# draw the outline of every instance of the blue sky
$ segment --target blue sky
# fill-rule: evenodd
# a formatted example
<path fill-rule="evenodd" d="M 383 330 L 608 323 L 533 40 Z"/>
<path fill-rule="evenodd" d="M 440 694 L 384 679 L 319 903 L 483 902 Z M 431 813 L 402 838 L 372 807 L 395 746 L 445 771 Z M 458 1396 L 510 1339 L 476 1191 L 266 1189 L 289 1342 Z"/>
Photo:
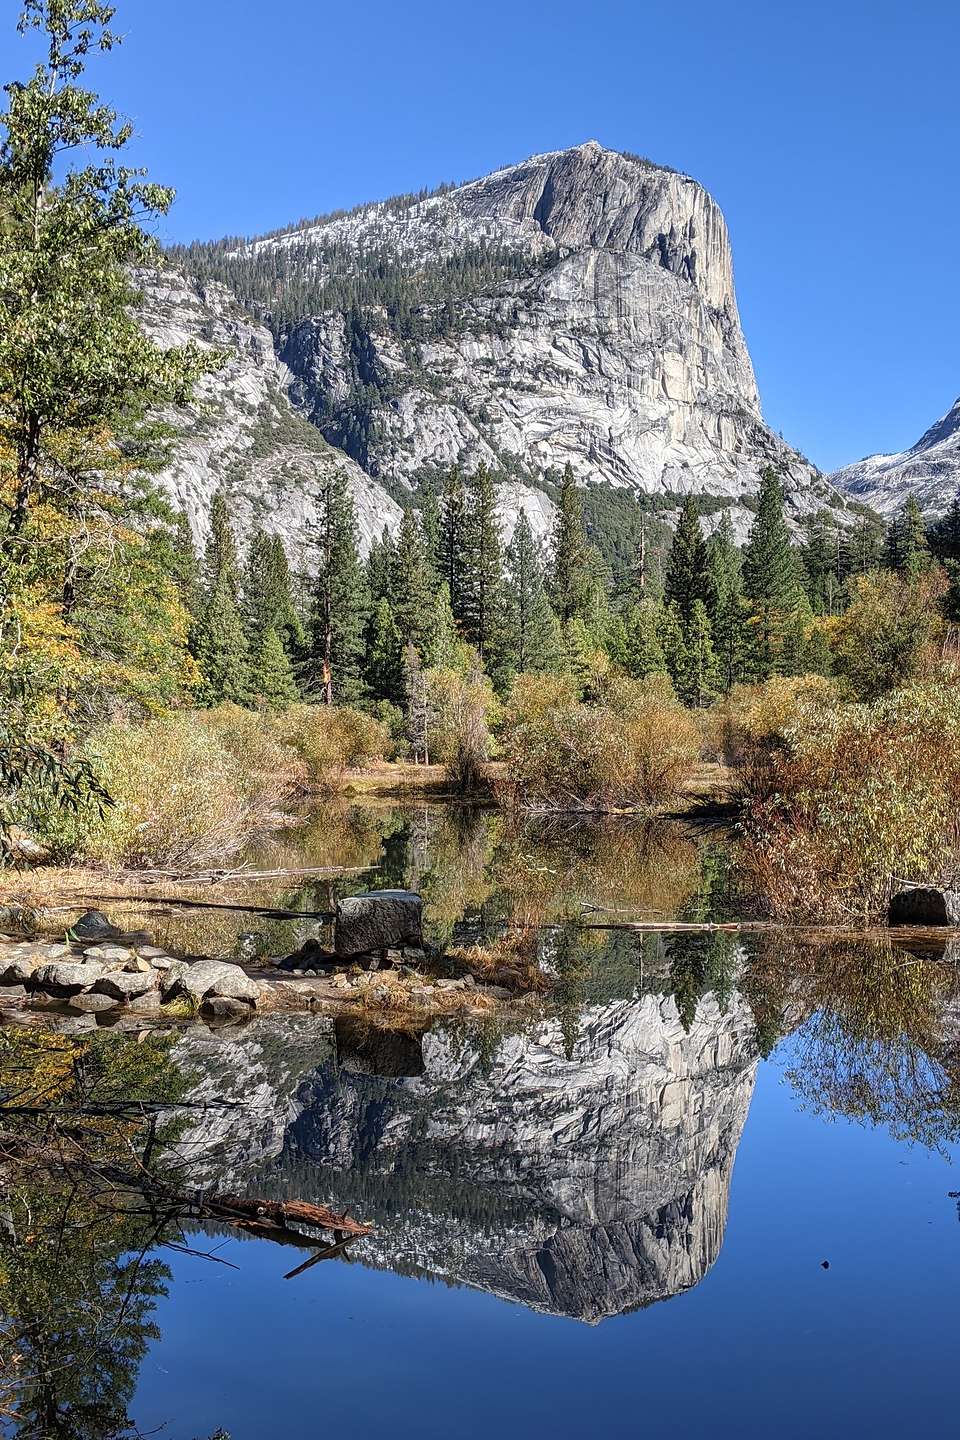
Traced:
<path fill-rule="evenodd" d="M 136 159 L 179 193 L 163 238 L 182 239 L 257 232 L 309 214 L 478 174 L 533 153 L 593 139 L 685 170 L 706 185 L 724 210 L 732 235 L 739 303 L 768 421 L 826 470 L 873 451 L 909 446 L 960 394 L 960 289 L 956 277 L 960 231 L 958 54 L 960 11 L 953 0 L 810 0 L 804 4 L 752 0 L 594 1 L 488 0 L 482 7 L 412 0 L 333 5 L 302 0 L 120 0 L 118 21 L 127 43 L 94 67 L 94 83 L 137 125 Z M 0 75 L 23 74 L 29 51 L 12 30 L 18 0 L 5 0 Z"/>

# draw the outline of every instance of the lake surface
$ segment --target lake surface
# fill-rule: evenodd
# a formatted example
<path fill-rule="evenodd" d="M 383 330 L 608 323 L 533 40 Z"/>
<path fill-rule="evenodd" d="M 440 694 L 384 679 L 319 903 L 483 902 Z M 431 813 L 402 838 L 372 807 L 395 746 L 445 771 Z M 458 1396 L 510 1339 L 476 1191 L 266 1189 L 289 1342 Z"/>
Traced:
<path fill-rule="evenodd" d="M 423 1034 L 381 1031 L 313 1015 L 264 1016 L 243 1027 L 171 1035 L 157 1077 L 174 1076 L 189 1107 L 170 1146 L 182 1181 L 331 1205 L 373 1222 L 373 1232 L 293 1279 L 282 1278 L 309 1253 L 206 1226 L 151 1250 L 140 1218 L 102 1236 L 94 1264 L 83 1225 L 58 1231 L 59 1250 L 39 1279 L 29 1245 L 4 1301 L 47 1373 L 6 1433 L 46 1435 L 38 1415 L 56 1415 L 56 1436 L 160 1435 L 195 1440 L 223 1431 L 235 1440 L 296 1440 L 319 1436 L 502 1437 L 887 1435 L 949 1433 L 955 1421 L 956 1296 L 959 1292 L 960 986 L 950 958 L 914 954 L 886 941 L 812 943 L 774 936 L 587 930 L 599 917 L 722 918 L 738 903 L 731 848 L 714 834 L 625 826 L 506 827 L 497 814 L 429 808 L 352 810 L 312 832 L 268 842 L 324 862 L 375 866 L 358 885 L 407 883 L 422 890 L 435 943 L 526 925 L 540 962 L 558 979 L 555 1000 L 482 1025 L 439 1023 Z M 274 952 L 297 930 L 232 926 L 219 928 L 221 953 Z M 272 890 L 312 909 L 343 879 Z M 182 943 L 209 933 L 210 919 L 175 915 Z M 102 1035 L 124 1064 L 137 1057 L 137 1036 Z M 43 1312 L 36 1295 L 59 1293 L 64 1314 Z"/>

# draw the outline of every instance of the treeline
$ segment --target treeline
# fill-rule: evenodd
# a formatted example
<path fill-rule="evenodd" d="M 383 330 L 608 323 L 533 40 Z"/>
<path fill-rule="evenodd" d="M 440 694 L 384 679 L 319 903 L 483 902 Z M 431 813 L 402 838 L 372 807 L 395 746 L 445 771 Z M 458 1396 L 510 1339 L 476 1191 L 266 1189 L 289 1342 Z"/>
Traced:
<path fill-rule="evenodd" d="M 267 322 L 278 339 L 287 335 L 300 320 L 332 310 L 359 312 L 369 320 L 370 310 L 382 312 L 389 330 L 403 340 L 414 341 L 441 338 L 457 331 L 461 324 L 456 303 L 504 281 L 519 279 L 555 262 L 551 254 L 537 259 L 521 248 L 483 239 L 457 248 L 455 253 L 406 257 L 374 232 L 364 246 L 354 237 L 340 238 L 314 234 L 279 244 L 237 249 L 236 241 L 202 242 L 169 248 L 170 261 L 203 284 L 213 280 L 228 286 L 244 307 Z"/>
<path fill-rule="evenodd" d="M 523 513 L 505 546 L 497 517 L 495 477 L 483 466 L 467 476 L 454 469 L 424 489 L 419 510 L 406 510 L 396 536 L 385 533 L 362 562 L 353 503 L 343 474 L 331 471 L 321 490 L 317 519 L 308 536 L 306 574 L 291 576 L 280 539 L 255 532 L 241 565 L 223 494 L 215 499 L 206 553 L 198 563 L 181 522 L 177 552 L 183 599 L 192 617 L 191 650 L 202 674 L 198 694 L 206 705 L 230 701 L 279 707 L 297 698 L 366 707 L 388 720 L 396 737 L 416 731 L 417 698 L 424 671 L 478 672 L 505 698 L 518 675 L 541 672 L 571 677 L 582 700 L 601 702 L 612 679 L 665 675 L 687 707 L 704 708 L 739 684 L 808 673 L 842 676 L 853 694 L 868 698 L 910 678 L 960 613 L 960 499 L 928 533 L 914 501 L 890 526 L 841 530 L 827 515 L 810 523 L 803 541 L 793 543 L 784 515 L 782 488 L 773 470 L 765 471 L 749 539 L 738 548 L 727 510 L 707 537 L 693 496 L 686 498 L 669 548 L 658 567 L 651 563 L 642 521 L 633 568 L 613 578 L 584 521 L 583 492 L 568 466 L 559 488 L 554 531 L 546 547 L 538 544 Z"/>

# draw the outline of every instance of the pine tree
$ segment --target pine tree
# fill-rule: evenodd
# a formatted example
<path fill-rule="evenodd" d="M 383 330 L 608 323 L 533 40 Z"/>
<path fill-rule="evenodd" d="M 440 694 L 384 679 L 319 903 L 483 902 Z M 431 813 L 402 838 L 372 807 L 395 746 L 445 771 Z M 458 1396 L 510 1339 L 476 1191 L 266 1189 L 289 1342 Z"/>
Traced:
<path fill-rule="evenodd" d="M 953 499 L 947 512 L 931 525 L 928 535 L 928 543 L 935 556 L 943 563 L 950 561 L 960 561 L 960 493 Z"/>
<path fill-rule="evenodd" d="M 171 574 L 177 586 L 183 605 L 192 619 L 199 613 L 201 604 L 200 563 L 194 543 L 190 524 L 185 511 L 179 511 L 171 545 Z"/>
<path fill-rule="evenodd" d="M 667 665 L 658 629 L 659 608 L 650 601 L 645 601 L 631 608 L 626 621 L 626 648 L 624 660 L 624 670 L 633 678 L 642 679 L 651 674 L 661 674 L 667 672 Z"/>
<path fill-rule="evenodd" d="M 686 641 L 680 615 L 676 605 L 660 606 L 657 627 L 657 633 L 667 669 L 675 685 L 679 685 L 686 671 L 688 661 Z"/>
<path fill-rule="evenodd" d="M 420 658 L 414 646 L 409 644 L 404 648 L 403 659 L 406 722 L 407 733 L 415 762 L 429 763 L 430 707 L 428 686 Z"/>
<path fill-rule="evenodd" d="M 194 638 L 194 650 L 203 678 L 200 696 L 201 702 L 212 706 L 227 701 L 248 704 L 250 692 L 249 651 L 239 606 L 239 565 L 235 539 L 229 522 L 227 502 L 223 490 L 217 490 L 211 506 L 211 530 L 205 549 L 202 570 L 202 598 Z"/>
<path fill-rule="evenodd" d="M 392 600 L 392 578 L 395 543 L 388 529 L 384 527 L 380 540 L 373 542 L 368 555 L 366 569 L 367 588 L 372 606 L 376 606 L 381 599 Z"/>
<path fill-rule="evenodd" d="M 552 604 L 561 621 L 566 622 L 581 614 L 585 605 L 591 573 L 592 556 L 586 535 L 581 495 L 573 474 L 572 468 L 569 463 L 565 467 L 561 484 L 553 540 L 549 593 Z"/>
<path fill-rule="evenodd" d="M 930 562 L 930 553 L 923 516 L 915 497 L 910 495 L 901 512 L 889 526 L 884 551 L 884 566 L 908 577 L 916 577 Z"/>
<path fill-rule="evenodd" d="M 367 687 L 374 698 L 385 700 L 401 708 L 405 702 L 404 668 L 403 664 L 404 644 L 388 600 L 383 596 L 374 608 L 368 623 L 364 677 Z"/>
<path fill-rule="evenodd" d="M 506 649 L 511 667 L 518 672 L 554 669 L 558 662 L 558 625 L 546 596 L 542 571 L 535 541 L 525 513 L 521 511 L 507 553 L 506 612 Z"/>
<path fill-rule="evenodd" d="M 277 631 L 272 625 L 261 632 L 251 653 L 250 674 L 250 688 L 254 699 L 265 704 L 271 709 L 281 709 L 298 698 L 298 690 L 289 656 Z"/>
<path fill-rule="evenodd" d="M 736 542 L 729 509 L 724 509 L 719 523 L 706 543 L 706 583 L 703 597 L 711 623 L 715 624 L 719 614 L 726 606 L 731 595 L 742 596 L 742 561 Z"/>
<path fill-rule="evenodd" d="M 424 483 L 420 492 L 420 528 L 423 536 L 427 561 L 434 579 L 444 578 L 441 556 L 441 512 L 440 499 L 435 482 L 431 479 Z"/>
<path fill-rule="evenodd" d="M 754 629 L 752 668 L 758 679 L 766 679 L 776 670 L 784 626 L 798 603 L 799 593 L 796 564 L 783 511 L 783 492 L 775 471 L 769 467 L 762 473 L 757 512 L 744 554 L 743 566 L 744 588 L 750 605 Z"/>
<path fill-rule="evenodd" d="M 406 509 L 403 516 L 392 556 L 390 585 L 391 607 L 396 624 L 405 643 L 412 643 L 421 655 L 425 654 L 434 625 L 435 583 L 432 579 L 422 532 L 412 512 Z"/>
<path fill-rule="evenodd" d="M 338 468 L 325 472 L 317 498 L 317 516 L 309 534 L 315 566 L 309 649 L 304 671 L 305 686 L 320 697 L 324 704 L 356 699 L 361 691 L 361 672 L 364 649 L 364 628 L 370 605 L 359 555 L 355 509 L 345 474 Z"/>
<path fill-rule="evenodd" d="M 709 619 L 703 601 L 698 599 L 693 602 L 688 623 L 684 631 L 684 643 L 682 658 L 675 681 L 678 693 L 688 705 L 700 708 L 715 696 L 717 687 L 717 671 Z"/>
<path fill-rule="evenodd" d="M 467 527 L 466 504 L 466 491 L 458 468 L 454 467 L 444 478 L 439 504 L 438 564 L 441 577 L 447 586 L 453 613 L 458 623 L 462 621 L 464 602 L 462 579 Z"/>
<path fill-rule="evenodd" d="M 433 605 L 432 628 L 425 647 L 424 662 L 430 668 L 458 668 L 462 659 L 461 653 L 465 648 L 460 640 L 450 603 L 448 588 L 445 583 L 441 583 Z"/>
<path fill-rule="evenodd" d="M 684 628 L 689 625 L 694 604 L 698 601 L 706 601 L 708 594 L 708 553 L 701 526 L 698 506 L 695 497 L 689 494 L 685 499 L 668 558 L 664 595 L 666 604 L 676 604 Z"/>
<path fill-rule="evenodd" d="M 291 660 L 301 652 L 304 642 L 303 628 L 293 602 L 290 569 L 280 536 L 267 535 L 259 526 L 250 538 L 244 570 L 242 592 L 242 612 L 251 655 L 256 654 L 267 631 L 273 629 Z"/>
<path fill-rule="evenodd" d="M 747 674 L 750 649 L 749 610 L 739 590 L 731 589 L 722 602 L 712 623 L 713 641 L 720 687 L 725 693 Z"/>
<path fill-rule="evenodd" d="M 499 661 L 503 650 L 504 588 L 503 556 L 493 477 L 483 464 L 466 481 L 466 510 L 461 577 L 461 610 L 459 618 L 464 638 L 476 648 L 482 664 L 491 672 Z"/>

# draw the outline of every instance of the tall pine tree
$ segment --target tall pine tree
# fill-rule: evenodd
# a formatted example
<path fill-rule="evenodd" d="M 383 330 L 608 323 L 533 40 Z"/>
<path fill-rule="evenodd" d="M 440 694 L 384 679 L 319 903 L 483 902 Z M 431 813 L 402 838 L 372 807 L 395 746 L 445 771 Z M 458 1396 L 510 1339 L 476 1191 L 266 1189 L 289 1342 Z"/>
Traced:
<path fill-rule="evenodd" d="M 753 635 L 751 666 L 758 679 L 764 680 L 774 673 L 778 666 L 784 631 L 799 601 L 797 568 L 783 511 L 783 491 L 775 471 L 768 466 L 762 474 L 756 515 L 744 554 L 743 565 L 744 588 L 750 606 Z"/>
<path fill-rule="evenodd" d="M 459 618 L 464 638 L 476 648 L 481 661 L 490 672 L 500 660 L 503 648 L 504 594 L 503 556 L 493 477 L 485 465 L 481 465 L 466 481 L 466 504 L 461 582 L 461 610 Z"/>
<path fill-rule="evenodd" d="M 227 701 L 247 705 L 250 697 L 249 649 L 240 610 L 240 575 L 236 541 L 229 521 L 227 500 L 223 490 L 218 490 L 213 499 L 210 518 L 211 527 L 203 558 L 200 614 L 194 631 L 194 650 L 203 679 L 200 695 L 201 702 L 212 706 Z"/>
<path fill-rule="evenodd" d="M 317 499 L 317 516 L 310 535 L 315 571 L 308 657 L 304 669 L 306 687 L 321 698 L 324 704 L 354 700 L 361 694 L 361 673 L 364 650 L 364 628 L 370 604 L 359 555 L 355 509 L 345 474 L 339 469 L 330 469 L 323 476 Z"/>
<path fill-rule="evenodd" d="M 510 667 L 517 672 L 557 669 L 561 660 L 562 644 L 558 622 L 546 596 L 542 571 L 535 541 L 525 513 L 521 510 L 507 553 L 506 614 L 506 651 Z"/>
<path fill-rule="evenodd" d="M 592 566 L 592 553 L 586 537 L 582 498 L 569 462 L 563 471 L 554 530 L 549 586 L 550 599 L 560 620 L 566 622 L 582 614 L 588 597 Z"/>
<path fill-rule="evenodd" d="M 690 624 L 694 603 L 706 601 L 708 594 L 708 553 L 699 518 L 699 508 L 693 494 L 685 498 L 668 558 L 664 596 L 666 604 L 675 604 L 685 628 Z"/>

